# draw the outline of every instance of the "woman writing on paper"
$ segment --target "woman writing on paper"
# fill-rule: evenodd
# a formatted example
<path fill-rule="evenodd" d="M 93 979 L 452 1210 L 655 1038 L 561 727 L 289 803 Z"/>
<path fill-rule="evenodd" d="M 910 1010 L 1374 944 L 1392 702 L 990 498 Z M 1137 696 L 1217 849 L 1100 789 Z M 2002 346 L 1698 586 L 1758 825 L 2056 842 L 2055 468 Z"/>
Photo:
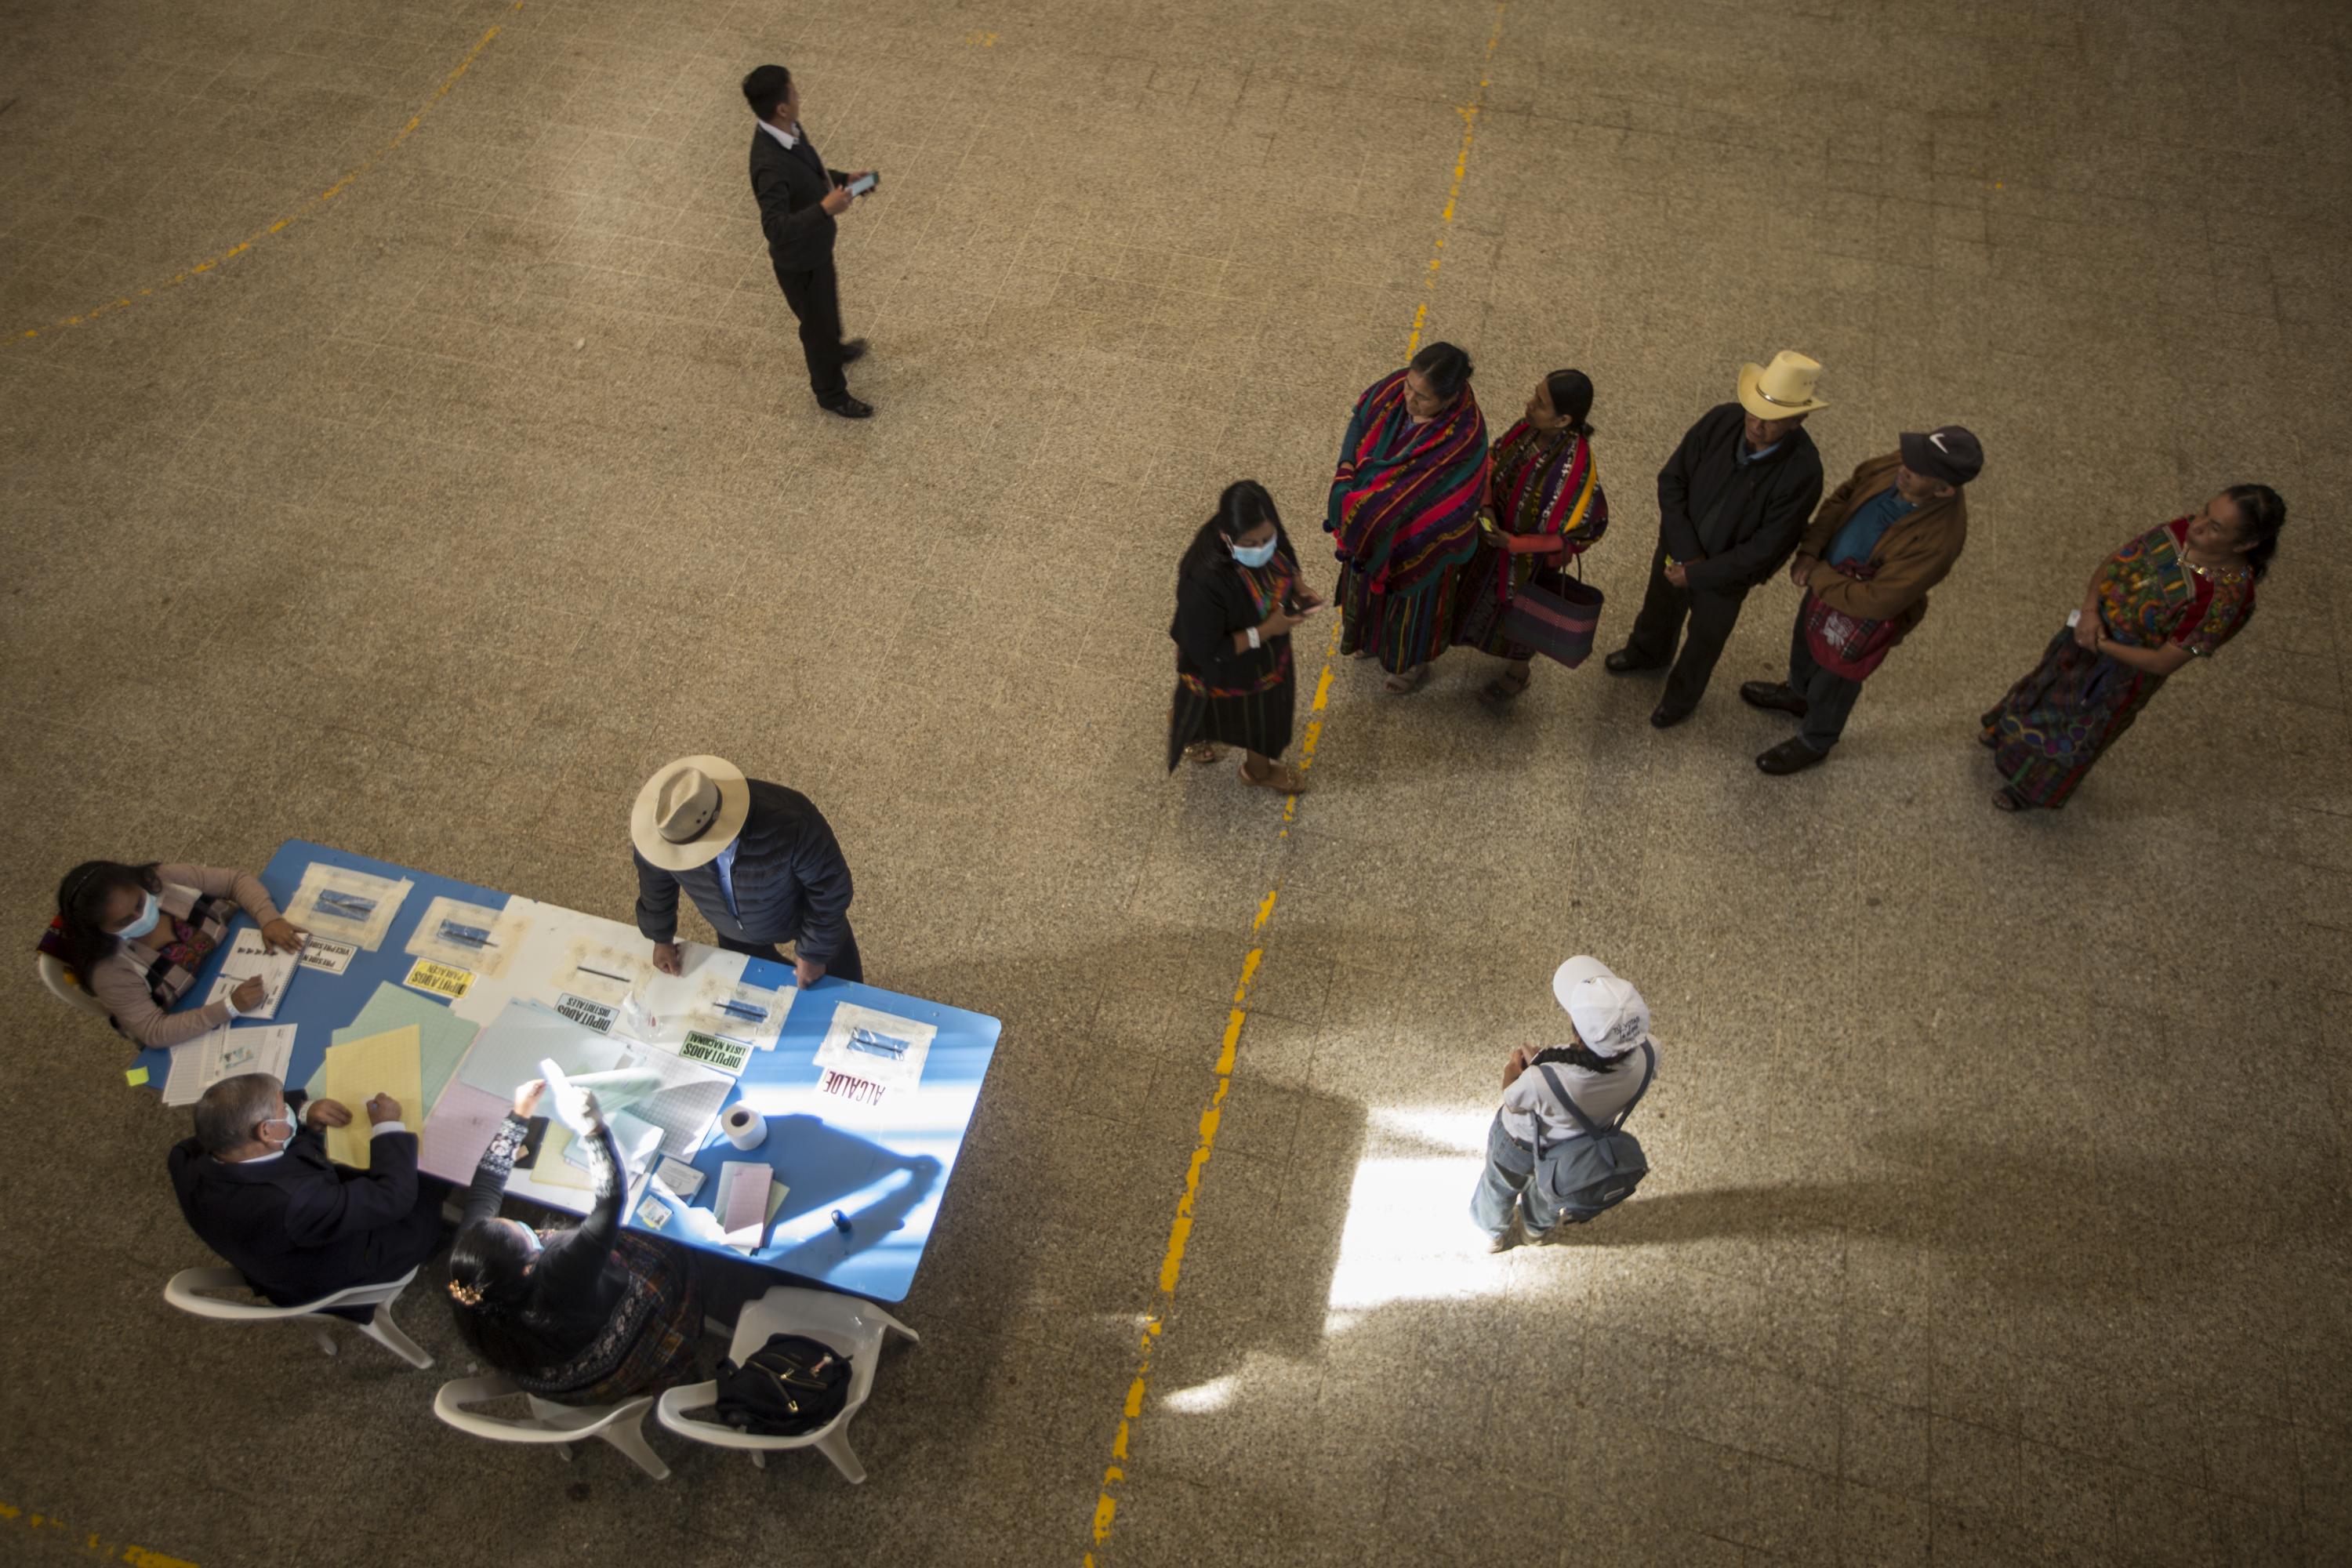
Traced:
<path fill-rule="evenodd" d="M 265 988 L 260 976 L 250 977 L 225 998 L 179 1014 L 172 1013 L 240 910 L 255 920 L 269 950 L 292 952 L 301 945 L 304 933 L 284 920 L 257 877 L 247 872 L 178 863 L 132 865 L 94 859 L 73 868 L 59 883 L 58 913 L 39 944 L 41 952 L 56 959 L 83 990 L 105 1005 L 117 1030 L 143 1048 L 165 1048 L 194 1038 L 262 1005 Z"/>
<path fill-rule="evenodd" d="M 695 1379 L 696 1348 L 703 1319 L 691 1273 L 677 1248 L 621 1228 L 625 1180 L 614 1142 L 593 1093 L 568 1083 L 556 1091 L 554 1111 L 586 1150 L 595 1191 L 591 1212 L 579 1226 L 539 1232 L 497 1215 L 515 1158 L 546 1086 L 535 1079 L 518 1089 L 511 1110 L 482 1155 L 450 1256 L 448 1287 L 457 1328 L 470 1347 L 527 1393 L 559 1403 L 602 1405 Z"/>

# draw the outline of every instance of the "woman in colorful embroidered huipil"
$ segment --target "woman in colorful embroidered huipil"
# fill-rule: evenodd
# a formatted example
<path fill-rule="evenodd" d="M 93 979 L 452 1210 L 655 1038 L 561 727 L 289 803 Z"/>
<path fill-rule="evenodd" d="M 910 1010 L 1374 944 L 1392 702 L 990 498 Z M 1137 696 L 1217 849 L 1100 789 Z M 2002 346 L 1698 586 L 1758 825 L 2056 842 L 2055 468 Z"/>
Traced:
<path fill-rule="evenodd" d="M 1566 563 L 1599 540 L 1608 525 L 1607 505 L 1591 444 L 1589 415 L 1594 394 L 1590 378 L 1573 369 L 1554 371 L 1537 385 L 1523 416 L 1493 447 L 1486 512 L 1480 518 L 1477 552 L 1464 577 L 1462 621 L 1454 641 L 1507 660 L 1505 669 L 1481 689 L 1480 701 L 1491 709 L 1504 708 L 1524 691 L 1530 680 L 1532 648 L 1505 635 L 1503 618 L 1513 594 L 1533 580 L 1551 587 L 1564 579 Z"/>
<path fill-rule="evenodd" d="M 693 1381 L 703 1318 L 697 1282 L 682 1252 L 664 1241 L 622 1228 L 627 1179 L 614 1139 L 593 1093 L 573 1083 L 554 1089 L 554 1112 L 585 1151 L 594 1187 L 593 1207 L 578 1226 L 540 1231 L 498 1215 L 507 1184 L 547 1085 L 534 1079 L 518 1088 L 510 1111 L 480 1157 L 450 1254 L 448 1291 L 457 1325 L 467 1346 L 528 1394 L 563 1405 L 604 1405 Z"/>
<path fill-rule="evenodd" d="M 1280 760 L 1291 739 L 1295 704 L 1295 670 L 1288 634 L 1325 600 L 1303 586 L 1297 560 L 1268 491 L 1254 479 L 1227 486 L 1213 515 L 1199 530 L 1180 563 L 1175 616 L 1170 633 L 1178 648 L 1178 678 L 1170 722 L 1168 764 L 1171 773 L 1181 756 L 1206 764 L 1220 760 L 1222 744 L 1241 748 L 1243 783 L 1294 794 L 1306 786 L 1300 770 Z"/>
<path fill-rule="evenodd" d="M 1469 356 L 1456 346 L 1438 342 L 1419 351 L 1407 367 L 1378 381 L 1360 397 L 1344 440 L 1329 494 L 1326 522 L 1340 567 L 1338 595 L 1342 615 L 1341 652 L 1377 659 L 1386 672 L 1385 689 L 1399 696 L 1419 688 L 1433 662 L 1454 639 L 1458 584 L 1477 546 L 1477 519 L 1486 493 L 1487 445 L 1485 423 L 1469 384 L 1474 371 Z"/>
<path fill-rule="evenodd" d="M 2073 624 L 2055 634 L 2038 666 L 1982 718 L 1981 742 L 1992 751 L 2006 783 L 1992 800 L 2003 811 L 2063 807 L 2091 767 L 2129 726 L 2166 679 L 2197 657 L 2210 656 L 2243 627 L 2254 610 L 2255 585 L 2266 571 L 2286 513 L 2284 501 L 2267 486 L 2242 483 L 2212 498 L 2198 513 L 2163 524 L 2121 546 L 2095 574 Z"/>

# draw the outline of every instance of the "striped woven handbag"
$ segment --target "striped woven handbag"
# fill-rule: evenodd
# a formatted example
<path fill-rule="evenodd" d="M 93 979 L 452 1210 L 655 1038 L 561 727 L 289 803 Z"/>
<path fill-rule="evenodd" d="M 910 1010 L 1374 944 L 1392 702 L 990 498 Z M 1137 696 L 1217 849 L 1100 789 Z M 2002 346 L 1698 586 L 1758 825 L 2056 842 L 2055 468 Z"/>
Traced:
<path fill-rule="evenodd" d="M 1562 573 L 1554 573 L 1548 586 L 1541 573 L 1516 589 L 1503 612 L 1503 631 L 1511 641 L 1526 645 L 1567 668 L 1575 668 L 1590 657 L 1604 597 L 1601 589 Z"/>

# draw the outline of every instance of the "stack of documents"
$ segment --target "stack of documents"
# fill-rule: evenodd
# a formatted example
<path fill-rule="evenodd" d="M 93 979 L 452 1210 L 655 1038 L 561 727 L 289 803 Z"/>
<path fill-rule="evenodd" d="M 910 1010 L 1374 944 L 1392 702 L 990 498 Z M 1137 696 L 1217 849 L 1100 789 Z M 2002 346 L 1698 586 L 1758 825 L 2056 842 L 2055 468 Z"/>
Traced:
<path fill-rule="evenodd" d="M 241 1017 L 272 1019 L 297 968 L 299 956 L 295 952 L 271 952 L 259 930 L 247 928 L 237 932 L 205 1001 L 206 1005 L 226 998 L 242 982 L 257 974 L 264 980 L 264 998 L 257 1006 L 241 1010 Z"/>
<path fill-rule="evenodd" d="M 324 1097 L 341 1103 L 352 1115 L 347 1126 L 326 1128 L 327 1151 L 331 1160 L 361 1171 L 370 1167 L 373 1135 L 365 1102 L 382 1093 L 400 1102 L 403 1122 L 414 1131 L 424 1115 L 420 1059 L 420 1030 L 413 1024 L 328 1048 L 319 1079 Z"/>
<path fill-rule="evenodd" d="M 219 1028 L 172 1048 L 170 1068 L 161 1101 L 169 1106 L 193 1105 L 206 1089 L 226 1078 L 247 1073 L 267 1073 L 284 1080 L 297 1029 L 293 1025 L 265 1027 Z"/>

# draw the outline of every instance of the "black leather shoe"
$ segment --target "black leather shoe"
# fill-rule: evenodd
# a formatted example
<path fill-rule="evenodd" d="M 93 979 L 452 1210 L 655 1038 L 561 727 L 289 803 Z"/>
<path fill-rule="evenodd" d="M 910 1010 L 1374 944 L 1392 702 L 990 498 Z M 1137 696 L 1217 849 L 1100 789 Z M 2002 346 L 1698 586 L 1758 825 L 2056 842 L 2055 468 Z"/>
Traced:
<path fill-rule="evenodd" d="M 845 341 L 842 346 L 841 363 L 845 366 L 855 363 L 865 356 L 867 351 L 866 340 L 860 338 Z"/>
<path fill-rule="evenodd" d="M 864 419 L 871 416 L 875 411 L 870 405 L 850 395 L 845 394 L 821 401 L 821 406 L 829 412 L 847 419 Z"/>
<path fill-rule="evenodd" d="M 1644 659 L 1635 653 L 1631 647 L 1626 647 L 1610 653 L 1604 658 L 1604 668 L 1609 673 L 1621 674 L 1664 668 L 1663 662 Z"/>
<path fill-rule="evenodd" d="M 1784 712 L 1801 718 L 1807 712 L 1808 703 L 1782 682 L 1749 681 L 1740 685 L 1738 695 L 1748 705 L 1762 710 Z"/>
<path fill-rule="evenodd" d="M 1685 721 L 1696 710 L 1692 708 L 1672 709 L 1662 704 L 1652 711 L 1649 717 L 1649 723 L 1655 729 L 1663 730 L 1670 728 Z"/>
<path fill-rule="evenodd" d="M 1800 772 L 1825 762 L 1828 753 L 1815 750 L 1800 737 L 1792 737 L 1757 757 L 1756 765 L 1766 774 L 1778 776 Z"/>

